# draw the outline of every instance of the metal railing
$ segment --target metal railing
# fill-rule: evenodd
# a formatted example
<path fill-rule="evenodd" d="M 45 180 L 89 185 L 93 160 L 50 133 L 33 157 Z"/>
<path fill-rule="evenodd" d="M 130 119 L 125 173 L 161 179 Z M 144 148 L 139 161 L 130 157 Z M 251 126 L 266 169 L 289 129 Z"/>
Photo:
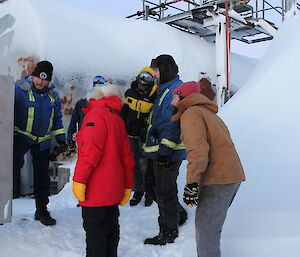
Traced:
<path fill-rule="evenodd" d="M 215 5 L 222 4 L 225 0 L 165 0 L 142 0 L 143 4 L 143 10 L 139 11 L 134 14 L 127 16 L 127 18 L 132 18 L 148 20 L 150 18 L 155 19 L 159 19 L 163 18 L 167 15 L 168 16 L 185 12 L 197 8 L 211 4 Z M 266 0 L 251 0 L 251 2 L 245 0 L 240 2 L 245 5 L 252 6 L 252 19 L 257 20 L 260 18 L 266 19 L 266 15 L 272 12 L 280 15 L 282 22 L 284 19 L 285 12 L 287 8 L 286 5 L 288 0 L 277 0 L 282 3 L 275 5 Z M 230 4 L 233 6 L 239 3 L 239 0 L 230 0 Z M 300 8 L 300 4 L 296 2 L 298 10 Z M 178 7 L 178 3 L 182 3 L 180 7 Z M 276 18 L 273 14 L 271 18 L 272 20 L 273 16 L 275 20 Z M 249 14 L 251 16 L 251 9 Z"/>
<path fill-rule="evenodd" d="M 262 13 L 262 18 L 265 19 L 266 12 L 272 11 L 272 10 L 278 13 L 282 18 L 282 22 L 284 19 L 284 9 L 285 1 L 283 0 L 281 2 L 281 6 L 273 6 L 272 4 L 265 0 L 262 0 L 262 9 L 259 9 L 258 4 L 259 0 L 256 0 L 256 8 L 255 13 L 256 13 L 255 17 L 256 21 L 259 17 L 259 13 Z"/>

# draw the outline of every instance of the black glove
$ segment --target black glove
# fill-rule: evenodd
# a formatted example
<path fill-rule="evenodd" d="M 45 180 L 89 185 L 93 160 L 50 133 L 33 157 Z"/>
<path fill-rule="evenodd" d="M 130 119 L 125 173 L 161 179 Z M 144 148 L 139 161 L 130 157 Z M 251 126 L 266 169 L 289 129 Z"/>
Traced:
<path fill-rule="evenodd" d="M 67 151 L 68 147 L 68 146 L 65 141 L 60 141 L 59 140 L 58 145 L 56 145 L 50 155 L 50 158 L 48 158 L 52 161 L 56 161 L 57 160 L 57 156 L 62 153 L 66 151 Z"/>
<path fill-rule="evenodd" d="M 193 183 L 191 184 L 187 184 L 184 189 L 183 201 L 190 207 L 194 206 L 192 205 L 197 205 L 198 203 L 199 186 L 198 183 Z"/>
<path fill-rule="evenodd" d="M 71 150 L 75 149 L 76 151 L 76 145 L 75 141 L 71 140 L 68 140 L 68 149 Z"/>
<path fill-rule="evenodd" d="M 64 141 L 59 141 L 58 144 L 58 148 L 60 152 L 60 153 L 65 152 L 68 148 L 68 146 L 66 142 Z"/>
<path fill-rule="evenodd" d="M 170 164 L 170 157 L 168 156 L 166 156 L 158 154 L 157 157 L 157 158 L 155 162 L 158 165 L 164 167 L 168 167 Z"/>

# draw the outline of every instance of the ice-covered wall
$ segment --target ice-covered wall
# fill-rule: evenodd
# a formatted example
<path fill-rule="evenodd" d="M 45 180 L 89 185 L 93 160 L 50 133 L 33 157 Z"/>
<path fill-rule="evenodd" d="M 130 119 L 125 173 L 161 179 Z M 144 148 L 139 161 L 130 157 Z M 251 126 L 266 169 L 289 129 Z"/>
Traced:
<path fill-rule="evenodd" d="M 111 18 L 108 13 L 104 14 L 95 9 L 82 8 L 67 1 L 53 0 L 49 1 L 33 0 L 11 0 L 1 4 L 0 18 L 6 17 L 6 25 L 0 37 L 0 57 L 1 63 L 0 74 L 11 74 L 16 80 L 32 71 L 34 65 L 38 60 L 47 59 L 53 62 L 55 76 L 54 83 L 58 88 L 61 94 L 65 116 L 69 116 L 78 96 L 84 96 L 86 87 L 90 86 L 92 77 L 97 73 L 113 79 L 117 84 L 128 85 L 142 67 L 150 64 L 151 59 L 160 54 L 167 53 L 173 55 L 179 67 L 181 78 L 185 80 L 198 80 L 200 72 L 206 72 L 216 81 L 215 62 L 215 53 L 214 46 L 195 36 L 182 32 L 164 24 L 152 21 L 140 21 L 117 18 Z M 232 54 L 232 83 L 235 88 L 240 87 L 250 75 L 256 64 L 254 60 Z M 94 3 L 98 1 L 90 1 Z"/>

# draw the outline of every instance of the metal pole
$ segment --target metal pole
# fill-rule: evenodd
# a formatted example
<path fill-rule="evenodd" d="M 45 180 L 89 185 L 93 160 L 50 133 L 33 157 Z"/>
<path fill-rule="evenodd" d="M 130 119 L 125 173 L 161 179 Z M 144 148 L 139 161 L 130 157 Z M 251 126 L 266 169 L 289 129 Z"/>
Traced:
<path fill-rule="evenodd" d="M 148 5 L 146 5 L 145 14 L 144 15 L 145 19 L 143 20 L 148 20 L 149 14 L 149 9 L 150 9 Z"/>
<path fill-rule="evenodd" d="M 229 90 L 230 85 L 229 80 L 229 63 L 230 45 L 230 26 L 229 9 L 229 0 L 227 0 L 225 1 L 226 9 L 226 84 L 227 94 L 231 94 L 229 92 L 230 88 Z"/>
<path fill-rule="evenodd" d="M 263 12 L 263 19 L 265 19 L 265 0 L 263 0 L 263 8 L 262 6 Z"/>
<path fill-rule="evenodd" d="M 256 0 L 256 20 L 258 20 L 258 0 Z"/>
<path fill-rule="evenodd" d="M 282 0 L 282 21 L 284 21 L 286 9 L 285 2 L 285 0 Z"/>
<path fill-rule="evenodd" d="M 162 14 L 161 2 L 162 4 L 161 0 L 159 0 L 159 6 L 160 4 L 159 11 L 159 16 L 161 19 L 162 17 L 163 19 Z"/>
<path fill-rule="evenodd" d="M 285 8 L 285 12 L 286 12 L 290 11 L 293 7 L 294 6 L 296 5 L 296 0 L 285 0 Z M 281 0 L 283 1 L 284 1 L 284 0 Z M 295 12 L 294 14 L 296 14 Z"/>
<path fill-rule="evenodd" d="M 146 20 L 146 9 L 145 0 L 141 0 L 143 1 L 143 20 Z"/>

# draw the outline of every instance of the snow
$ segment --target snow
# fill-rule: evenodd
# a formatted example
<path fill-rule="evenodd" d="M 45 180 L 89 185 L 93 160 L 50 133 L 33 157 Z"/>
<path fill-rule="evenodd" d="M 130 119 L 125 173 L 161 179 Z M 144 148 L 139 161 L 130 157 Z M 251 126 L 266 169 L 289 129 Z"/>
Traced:
<path fill-rule="evenodd" d="M 298 97 L 300 93 L 298 69 L 300 65 L 300 17 L 291 17 L 281 27 L 266 54 L 242 89 L 224 106 L 220 113 L 228 125 L 244 166 L 247 179 L 242 185 L 233 204 L 228 213 L 222 234 L 222 257 L 299 257 L 300 233 L 300 207 L 299 203 L 300 187 L 299 137 L 300 123 Z M 44 33 L 41 52 L 52 58 L 63 74 L 68 67 L 86 67 L 87 74 L 92 74 L 100 68 L 108 73 L 116 68 L 115 74 L 132 76 L 144 63 L 148 64 L 152 57 L 164 51 L 173 54 L 178 62 L 184 80 L 196 79 L 200 69 L 206 68 L 214 74 L 214 62 L 212 46 L 191 36 L 169 28 L 162 24 L 127 21 L 118 22 L 107 17 L 90 17 L 91 24 L 85 21 L 85 11 L 79 16 L 82 20 L 81 27 L 76 23 L 72 28 L 73 33 L 67 30 L 74 20 L 68 10 L 61 5 L 55 17 L 56 0 L 54 5 L 49 5 L 49 13 L 40 13 L 40 15 L 51 15 L 53 23 L 61 23 L 56 32 L 49 24 L 40 24 Z M 30 198 L 13 199 L 13 222 L 0 227 L 0 257 L 35 257 L 39 256 L 80 257 L 85 256 L 85 236 L 82 224 L 80 209 L 76 207 L 77 202 L 72 195 L 71 182 L 58 194 L 50 197 L 49 209 L 58 222 L 55 227 L 46 227 L 34 220 L 34 200 Z M 146 208 L 141 205 L 134 207 L 120 207 L 121 238 L 119 245 L 119 257 L 141 256 L 150 257 L 197 257 L 194 236 L 194 209 L 188 209 L 189 219 L 179 230 L 179 238 L 172 244 L 164 246 L 144 246 L 143 241 L 146 237 L 156 235 L 158 231 L 157 218 L 158 212 L 156 204 Z M 249 59 L 240 57 L 233 58 L 232 70 L 237 72 L 241 66 L 245 69 L 239 79 L 246 81 L 245 75 Z M 180 199 L 185 181 L 185 170 L 186 162 L 183 162 L 178 180 Z M 87 28 L 89 24 L 91 31 L 97 27 L 107 41 L 98 37 L 94 40 L 94 34 L 89 34 Z M 90 55 L 86 49 L 96 49 L 99 43 L 108 45 L 103 49 L 99 48 L 94 57 Z M 167 43 L 158 47 L 153 35 L 163 38 Z M 5 7 L 10 4 L 15 7 L 16 1 L 11 0 L 2 5 Z M 84 42 L 87 48 L 75 52 Z M 33 1 L 35 9 L 44 4 Z M 115 33 L 121 30 L 128 37 Z M 62 22 L 62 13 L 68 22 Z M 83 35 L 79 40 L 77 36 L 79 31 Z M 187 49 L 183 42 L 188 42 L 189 48 Z M 88 54 L 87 63 L 82 63 Z M 24 11 L 34 10 L 32 6 Z M 29 43 L 25 39 L 22 45 Z M 109 25 L 111 30 L 104 30 Z M 76 53 L 76 58 L 70 59 Z M 74 162 L 70 167 L 74 169 Z M 17 19 L 16 26 L 20 25 Z"/>

